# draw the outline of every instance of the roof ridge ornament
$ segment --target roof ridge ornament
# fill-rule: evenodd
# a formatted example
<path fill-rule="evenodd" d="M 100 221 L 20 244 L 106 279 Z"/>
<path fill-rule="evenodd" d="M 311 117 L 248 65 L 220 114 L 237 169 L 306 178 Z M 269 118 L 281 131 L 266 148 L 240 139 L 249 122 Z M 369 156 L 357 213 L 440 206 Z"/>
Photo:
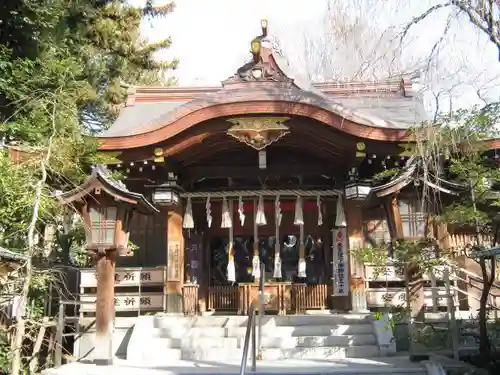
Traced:
<path fill-rule="evenodd" d="M 251 60 L 239 68 L 235 74 L 222 83 L 245 82 L 260 81 L 293 82 L 293 80 L 285 75 L 279 68 L 272 58 L 273 52 L 273 45 L 272 41 L 268 36 L 268 23 L 265 19 L 261 21 L 262 34 L 252 39 L 250 43 L 250 52 L 252 56 Z"/>

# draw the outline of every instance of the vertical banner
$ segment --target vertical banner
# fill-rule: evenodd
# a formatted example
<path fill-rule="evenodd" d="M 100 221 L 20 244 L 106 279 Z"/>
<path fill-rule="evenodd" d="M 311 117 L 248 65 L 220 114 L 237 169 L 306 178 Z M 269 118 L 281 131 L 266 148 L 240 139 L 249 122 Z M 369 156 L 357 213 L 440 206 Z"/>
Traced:
<path fill-rule="evenodd" d="M 347 239 L 346 228 L 332 229 L 332 246 L 333 284 L 333 296 L 348 296 L 349 290 L 349 272 L 347 250 Z"/>
<path fill-rule="evenodd" d="M 198 284 L 200 275 L 200 269 L 199 265 L 201 248 L 201 236 L 195 233 L 190 236 L 190 238 L 186 240 L 186 253 L 187 257 L 186 268 L 186 282 L 189 283 Z"/>

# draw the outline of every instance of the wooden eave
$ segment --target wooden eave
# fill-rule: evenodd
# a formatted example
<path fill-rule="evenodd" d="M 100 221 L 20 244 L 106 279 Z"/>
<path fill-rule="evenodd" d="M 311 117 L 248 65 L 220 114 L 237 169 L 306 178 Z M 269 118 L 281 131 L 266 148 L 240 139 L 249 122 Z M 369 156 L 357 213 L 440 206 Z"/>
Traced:
<path fill-rule="evenodd" d="M 422 183 L 434 190 L 450 195 L 458 195 L 467 189 L 466 186 L 445 180 L 430 174 L 427 179 L 417 176 L 418 168 L 419 170 L 420 159 L 413 155 L 407 162 L 401 173 L 396 176 L 386 183 L 372 188 L 371 193 L 379 198 L 388 196 L 397 193 L 417 179 Z"/>
<path fill-rule="evenodd" d="M 68 204 L 85 200 L 85 198 L 92 195 L 96 188 L 101 188 L 108 194 L 117 200 L 124 202 L 135 207 L 140 212 L 144 214 L 152 214 L 160 211 L 155 207 L 141 194 L 129 191 L 125 186 L 112 179 L 106 169 L 102 166 L 96 166 L 87 180 L 79 186 L 67 192 L 58 195 L 57 198 L 64 204 Z"/>

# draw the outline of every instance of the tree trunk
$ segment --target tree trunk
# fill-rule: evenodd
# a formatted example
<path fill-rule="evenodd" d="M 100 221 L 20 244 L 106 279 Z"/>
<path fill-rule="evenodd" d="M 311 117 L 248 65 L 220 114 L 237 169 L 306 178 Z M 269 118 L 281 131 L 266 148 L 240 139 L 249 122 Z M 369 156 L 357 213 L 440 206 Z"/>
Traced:
<path fill-rule="evenodd" d="M 487 329 L 487 309 L 488 297 L 494 281 L 495 273 L 495 259 L 490 259 L 490 270 L 489 275 L 486 266 L 486 258 L 480 258 L 479 263 L 482 271 L 483 287 L 480 299 L 479 317 L 479 329 L 480 341 L 479 346 L 481 365 L 485 366 L 489 363 L 491 359 L 490 342 Z"/>
<path fill-rule="evenodd" d="M 21 373 L 22 361 L 22 346 L 26 328 L 26 319 L 25 317 L 28 297 L 33 274 L 32 259 L 35 252 L 35 231 L 39 216 L 40 207 L 43 196 L 43 189 L 47 180 L 47 166 L 51 156 L 51 152 L 52 142 L 56 132 L 55 116 L 57 104 L 53 103 L 52 114 L 52 132 L 47 143 L 47 153 L 40 161 L 40 168 L 41 176 L 35 187 L 35 194 L 31 218 L 27 233 L 27 260 L 24 269 L 24 277 L 22 289 L 16 313 L 16 324 L 14 338 L 12 344 L 12 354 L 11 375 L 18 375 Z"/>

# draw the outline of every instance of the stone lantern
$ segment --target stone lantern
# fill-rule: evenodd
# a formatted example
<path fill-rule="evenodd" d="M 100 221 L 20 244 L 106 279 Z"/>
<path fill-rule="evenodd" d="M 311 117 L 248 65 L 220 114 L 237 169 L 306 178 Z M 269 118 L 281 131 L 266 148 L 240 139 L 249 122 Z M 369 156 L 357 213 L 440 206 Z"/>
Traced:
<path fill-rule="evenodd" d="M 112 363 L 112 340 L 114 309 L 114 296 L 115 266 L 116 256 L 129 255 L 131 252 L 128 246 L 129 240 L 129 223 L 134 211 L 147 215 L 159 212 L 143 195 L 129 191 L 124 184 L 113 179 L 106 167 L 99 165 L 94 168 L 89 178 L 81 185 L 70 191 L 56 195 L 62 204 L 70 206 L 81 215 L 86 228 L 86 248 L 96 260 L 97 278 L 96 323 L 95 361 L 107 364 Z"/>

